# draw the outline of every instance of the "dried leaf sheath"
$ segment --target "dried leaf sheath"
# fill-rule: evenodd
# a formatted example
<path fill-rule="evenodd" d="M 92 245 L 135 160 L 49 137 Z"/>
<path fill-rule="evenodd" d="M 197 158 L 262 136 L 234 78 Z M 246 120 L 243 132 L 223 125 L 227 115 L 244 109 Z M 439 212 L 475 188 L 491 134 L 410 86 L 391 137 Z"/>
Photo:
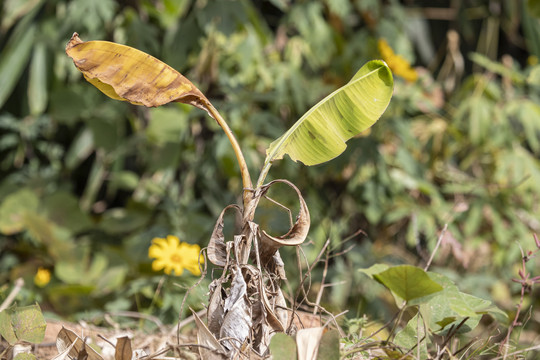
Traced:
<path fill-rule="evenodd" d="M 183 102 L 207 110 L 208 100 L 191 82 L 177 71 L 161 61 L 139 50 L 123 45 L 105 41 L 91 41 L 83 42 L 75 32 L 66 47 L 66 54 L 72 58 L 76 67 L 84 74 L 85 78 L 105 94 L 113 99 L 127 101 L 139 105 L 154 107 L 166 104 L 170 102 Z"/>

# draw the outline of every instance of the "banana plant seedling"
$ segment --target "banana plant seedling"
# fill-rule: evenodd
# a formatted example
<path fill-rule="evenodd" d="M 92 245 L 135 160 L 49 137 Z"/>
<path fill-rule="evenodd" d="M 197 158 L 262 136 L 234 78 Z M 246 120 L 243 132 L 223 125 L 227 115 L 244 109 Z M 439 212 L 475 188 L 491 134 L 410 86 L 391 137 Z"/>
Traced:
<path fill-rule="evenodd" d="M 272 164 L 287 155 L 293 160 L 311 166 L 327 162 L 345 151 L 347 141 L 372 126 L 384 112 L 390 101 L 393 90 L 393 79 L 390 69 L 383 61 L 373 60 L 363 65 L 349 82 L 323 99 L 300 118 L 287 132 L 270 144 L 257 183 L 253 185 L 243 153 L 233 133 L 223 118 L 201 91 L 179 72 L 157 59 L 137 49 L 107 41 L 82 41 L 75 32 L 65 48 L 67 54 L 89 82 L 111 98 L 149 107 L 161 106 L 171 102 L 179 102 L 189 104 L 205 111 L 221 126 L 232 146 L 238 162 L 243 183 L 242 204 L 227 205 L 218 217 L 207 248 L 207 257 L 214 265 L 223 268 L 221 276 L 211 281 L 206 325 L 196 317 L 199 343 L 206 346 L 200 348 L 202 358 L 212 358 L 219 354 L 233 358 L 239 351 L 256 356 L 267 355 L 271 337 L 276 333 L 291 331 L 291 320 L 280 284 L 286 279 L 284 265 L 278 250 L 284 246 L 299 246 L 306 239 L 310 225 L 310 213 L 300 190 L 288 180 L 280 179 L 263 184 Z M 276 182 L 286 184 L 295 191 L 299 204 L 299 213 L 287 233 L 281 236 L 272 236 L 254 220 L 259 201 Z M 227 211 L 237 212 L 241 220 L 241 226 L 231 240 L 224 237 L 224 216 Z"/>

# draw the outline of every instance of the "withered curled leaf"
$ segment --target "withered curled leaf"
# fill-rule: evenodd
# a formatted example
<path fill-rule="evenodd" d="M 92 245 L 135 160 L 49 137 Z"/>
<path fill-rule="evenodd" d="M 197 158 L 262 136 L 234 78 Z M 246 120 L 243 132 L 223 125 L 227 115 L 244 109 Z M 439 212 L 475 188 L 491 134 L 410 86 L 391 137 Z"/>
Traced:
<path fill-rule="evenodd" d="M 273 331 L 281 332 L 285 332 L 287 324 L 288 316 L 286 309 L 286 303 L 282 292 L 280 288 L 277 288 L 276 295 L 272 297 L 268 293 L 265 288 L 264 284 L 261 282 L 258 284 L 259 288 L 259 292 L 264 309 L 266 317 L 266 321 Z"/>
<path fill-rule="evenodd" d="M 223 279 L 216 279 L 212 281 L 209 287 L 210 291 L 210 297 L 207 312 L 207 317 L 208 329 L 214 336 L 219 337 L 219 333 L 223 322 L 224 314 L 224 302 L 222 290 L 222 283 Z"/>
<path fill-rule="evenodd" d="M 204 323 L 195 312 L 191 309 L 197 328 L 197 340 L 198 344 L 203 346 L 199 346 L 199 353 L 202 359 L 214 359 L 218 360 L 223 359 L 228 359 L 227 352 L 225 348 L 221 344 L 210 331 Z"/>
<path fill-rule="evenodd" d="M 239 206 L 233 204 L 227 206 L 221 213 L 217 220 L 209 242 L 207 253 L 208 254 L 208 258 L 214 265 L 221 266 L 225 266 L 227 261 L 227 250 L 224 237 L 223 230 L 224 226 L 224 222 L 223 218 L 227 210 L 232 208 L 238 211 L 239 214 L 241 214 L 241 210 Z"/>
<path fill-rule="evenodd" d="M 91 41 L 83 42 L 75 32 L 66 46 L 66 54 L 73 59 L 75 65 L 83 74 L 86 79 L 106 95 L 117 100 L 128 101 L 134 104 L 154 107 L 166 104 L 170 102 L 180 102 L 190 104 L 206 111 L 209 103 L 205 96 L 186 78 L 170 66 L 146 53 L 131 47 L 107 41 Z"/>
<path fill-rule="evenodd" d="M 276 237 L 270 235 L 262 229 L 261 234 L 261 242 L 260 251 L 261 261 L 264 263 L 268 263 L 278 248 L 285 246 L 294 246 L 302 244 L 306 238 L 310 227 L 310 215 L 307 205 L 298 188 L 292 183 L 287 180 L 279 179 L 262 186 L 261 197 L 276 183 L 284 183 L 290 186 L 296 191 L 300 205 L 299 212 L 296 221 L 286 234 Z"/>

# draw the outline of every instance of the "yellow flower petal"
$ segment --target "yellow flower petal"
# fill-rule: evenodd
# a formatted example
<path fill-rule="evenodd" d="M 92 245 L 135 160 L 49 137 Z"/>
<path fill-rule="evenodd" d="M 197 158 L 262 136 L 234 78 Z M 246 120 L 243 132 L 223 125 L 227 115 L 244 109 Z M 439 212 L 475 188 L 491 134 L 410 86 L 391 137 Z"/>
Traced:
<path fill-rule="evenodd" d="M 166 239 L 160 238 L 155 238 L 153 239 L 152 240 L 152 244 L 149 248 L 149 257 L 154 258 L 158 258 L 163 256 L 163 255 L 167 250 L 167 243 Z"/>
<path fill-rule="evenodd" d="M 174 264 L 172 267 L 176 276 L 181 276 L 183 272 L 184 268 L 179 264 Z"/>
<path fill-rule="evenodd" d="M 37 272 L 34 278 L 34 283 L 39 287 L 43 287 L 47 285 L 50 282 L 51 278 L 51 272 L 47 269 L 41 267 L 39 268 L 38 268 Z"/>
<path fill-rule="evenodd" d="M 378 48 L 381 55 L 383 59 L 388 65 L 394 74 L 401 77 L 410 82 L 417 81 L 418 75 L 415 69 L 411 67 L 410 63 L 402 56 L 394 53 L 393 49 L 388 44 L 385 39 L 378 39 Z"/>
<path fill-rule="evenodd" d="M 148 256 L 151 258 L 158 258 L 162 256 L 163 252 L 163 250 L 157 246 L 155 245 L 153 245 L 149 247 Z"/>
<path fill-rule="evenodd" d="M 172 235 L 168 235 L 167 237 L 167 241 L 168 245 L 170 251 L 176 251 L 178 248 L 180 244 L 180 241 L 178 237 Z"/>
<path fill-rule="evenodd" d="M 170 275 L 172 270 L 172 267 L 169 265 L 167 265 L 164 269 L 165 274 Z"/>
<path fill-rule="evenodd" d="M 166 274 L 170 275 L 173 271 L 176 276 L 182 275 L 185 269 L 196 275 L 200 275 L 199 258 L 202 263 L 204 260 L 202 256 L 200 256 L 200 246 L 196 244 L 189 244 L 180 241 L 178 237 L 169 234 L 166 238 L 154 238 L 148 251 L 149 257 L 155 259 L 152 264 L 152 269 L 155 271 L 163 270 Z"/>

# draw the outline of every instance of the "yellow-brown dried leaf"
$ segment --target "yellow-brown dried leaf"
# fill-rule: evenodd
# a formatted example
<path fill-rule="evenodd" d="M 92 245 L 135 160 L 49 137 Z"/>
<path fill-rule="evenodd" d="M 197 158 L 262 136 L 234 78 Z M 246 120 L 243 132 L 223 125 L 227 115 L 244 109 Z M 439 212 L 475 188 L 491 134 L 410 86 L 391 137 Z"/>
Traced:
<path fill-rule="evenodd" d="M 105 41 L 91 41 L 83 42 L 75 32 L 66 47 L 66 54 L 73 59 L 75 65 L 83 74 L 86 79 L 106 95 L 117 100 L 129 101 L 134 104 L 154 107 L 166 104 L 170 102 L 180 102 L 190 104 L 207 111 L 208 100 L 191 82 L 177 71 L 163 62 L 141 51 L 127 46 Z"/>

